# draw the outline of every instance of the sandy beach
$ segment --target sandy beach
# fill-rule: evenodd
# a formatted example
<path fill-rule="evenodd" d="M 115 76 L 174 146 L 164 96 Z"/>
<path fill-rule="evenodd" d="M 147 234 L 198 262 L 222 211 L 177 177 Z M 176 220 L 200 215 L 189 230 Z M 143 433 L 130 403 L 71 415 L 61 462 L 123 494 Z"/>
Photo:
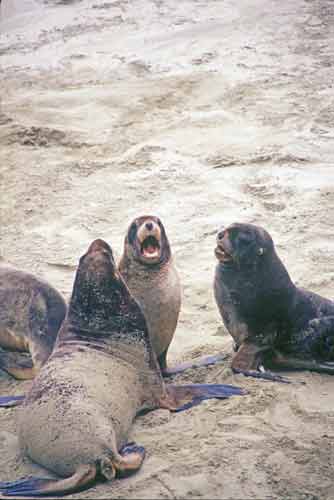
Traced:
<path fill-rule="evenodd" d="M 169 364 L 210 353 L 226 352 L 226 360 L 217 366 L 190 371 L 173 379 L 178 382 L 225 382 L 248 388 L 248 396 L 221 401 L 209 401 L 178 415 L 159 410 L 136 419 L 131 438 L 146 447 L 147 455 L 141 471 L 129 479 L 97 484 L 87 492 L 72 494 L 69 498 L 257 499 L 314 500 L 333 499 L 334 378 L 307 372 L 286 374 L 296 383 L 287 385 L 230 375 L 227 369 L 232 352 L 232 340 L 223 326 L 213 298 L 215 233 L 222 223 L 251 222 L 265 227 L 272 235 L 279 254 L 296 284 L 334 299 L 334 8 L 332 0 L 179 0 L 20 0 L 2 0 L 0 14 L 0 239 L 0 261 L 34 273 L 50 282 L 69 299 L 78 260 L 93 239 L 101 237 L 110 243 L 119 259 L 127 226 L 134 216 L 149 213 L 159 215 L 165 225 L 182 282 L 183 300 L 179 323 L 169 354 Z M 36 467 L 20 455 L 17 443 L 16 408 L 0 411 L 0 480 L 12 480 L 36 471 Z M 0 371 L 0 394 L 22 394 L 31 382 L 19 382 Z"/>

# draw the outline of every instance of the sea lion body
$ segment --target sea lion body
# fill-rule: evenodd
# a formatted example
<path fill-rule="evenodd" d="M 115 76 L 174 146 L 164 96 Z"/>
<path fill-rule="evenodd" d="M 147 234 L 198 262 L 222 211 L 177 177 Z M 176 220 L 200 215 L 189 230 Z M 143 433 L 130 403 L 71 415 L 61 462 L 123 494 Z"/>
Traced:
<path fill-rule="evenodd" d="M 31 459 L 62 477 L 72 476 L 81 464 L 98 465 L 105 459 L 113 459 L 118 456 L 118 451 L 125 445 L 130 428 L 137 413 L 146 407 L 151 408 L 157 406 L 157 401 L 154 397 L 154 390 L 149 394 L 149 388 L 153 386 L 150 379 L 159 377 L 135 361 L 143 358 L 140 348 L 128 359 L 118 359 L 86 345 L 82 350 L 75 352 L 72 347 L 58 350 L 35 380 L 33 389 L 27 397 L 19 419 L 19 439 L 23 450 Z"/>
<path fill-rule="evenodd" d="M 144 410 L 162 408 L 179 411 L 201 403 L 204 399 L 222 398 L 245 393 L 237 387 L 205 384 L 178 386 L 164 384 L 155 353 L 152 347 L 144 315 L 116 268 L 111 249 L 103 240 L 95 240 L 80 261 L 67 314 L 60 331 L 52 354 L 35 379 L 21 409 L 19 419 L 19 441 L 23 452 L 35 462 L 55 473 L 63 479 L 29 478 L 11 482 L 0 483 L 0 492 L 12 496 L 30 496 L 34 497 L 72 492 L 87 486 L 99 476 L 109 479 L 126 476 L 138 470 L 144 460 L 145 449 L 132 443 L 126 444 L 129 431 L 136 414 Z"/>
<path fill-rule="evenodd" d="M 178 272 L 174 264 L 169 242 L 163 224 L 156 216 L 142 216 L 134 220 L 130 226 L 125 239 L 123 254 L 119 264 L 119 269 L 131 292 L 141 306 L 147 322 L 153 347 L 162 370 L 166 368 L 166 357 L 169 346 L 173 338 L 176 328 L 181 305 L 181 287 Z M 146 240 L 148 248 L 151 241 L 151 253 L 147 252 L 143 255 Z"/>
<path fill-rule="evenodd" d="M 250 224 L 233 224 L 226 229 L 218 233 L 216 253 L 219 262 L 216 267 L 214 286 L 215 299 L 224 323 L 236 344 L 237 348 L 242 347 L 236 355 L 232 363 L 236 368 L 255 369 L 264 353 L 274 358 L 280 353 L 302 359 L 329 361 L 334 360 L 334 352 L 330 338 L 334 339 L 334 324 L 331 319 L 334 315 L 334 302 L 314 293 L 295 286 L 282 262 L 277 254 L 271 237 L 263 228 Z"/>
<path fill-rule="evenodd" d="M 119 458 L 118 451 L 124 444 L 129 430 L 136 414 L 145 408 L 156 407 L 163 392 L 162 378 L 151 347 L 145 321 L 139 306 L 132 297 L 121 279 L 113 271 L 112 250 L 101 240 L 97 240 L 83 257 L 77 273 L 69 310 L 60 332 L 53 354 L 35 379 L 21 410 L 19 439 L 23 450 L 31 459 L 62 477 L 73 475 L 80 464 L 99 464 L 101 460 Z M 48 430 L 41 433 L 40 429 Z"/>
<path fill-rule="evenodd" d="M 11 373 L 18 378 L 31 378 L 41 367 L 45 363 L 52 351 L 59 330 L 66 313 L 66 304 L 60 293 L 44 281 L 28 273 L 8 267 L 0 266 L 0 347 L 10 351 L 30 352 L 32 358 L 33 368 L 9 367 L 3 352 L 0 358 L 0 367 Z"/>

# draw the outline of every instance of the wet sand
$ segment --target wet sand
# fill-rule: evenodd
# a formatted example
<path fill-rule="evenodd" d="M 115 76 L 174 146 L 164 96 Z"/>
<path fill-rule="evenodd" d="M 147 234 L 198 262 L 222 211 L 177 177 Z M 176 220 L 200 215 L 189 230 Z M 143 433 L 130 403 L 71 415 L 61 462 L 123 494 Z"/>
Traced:
<path fill-rule="evenodd" d="M 69 298 L 76 261 L 95 237 L 106 238 L 119 258 L 127 225 L 134 216 L 145 213 L 159 214 L 165 224 L 183 284 L 183 303 L 178 329 L 169 354 L 170 363 L 207 353 L 224 351 L 231 356 L 231 339 L 223 328 L 213 298 L 215 232 L 220 225 L 236 221 L 251 222 L 265 226 L 273 236 L 279 254 L 296 283 L 328 297 L 334 297 L 334 239 L 333 235 L 334 171 L 334 99 L 333 94 L 334 12 L 331 0 L 295 1 L 198 1 L 98 0 L 13 2 L 1 0 L 0 51 L 1 105 L 0 109 L 1 259 L 45 278 Z M 333 468 L 334 379 L 327 375 L 289 373 L 289 377 L 306 384 L 283 385 L 225 375 L 224 364 L 179 375 L 176 381 L 231 382 L 248 388 L 251 395 L 222 402 L 211 401 L 176 416 L 160 410 L 137 419 L 131 437 L 147 448 L 147 457 L 140 472 L 130 479 L 101 484 L 89 490 L 89 498 L 117 498 L 330 499 L 334 497 Z M 13 479 L 31 472 L 33 466 L 19 455 L 16 439 L 15 409 L 0 411 L 0 479 Z M 0 372 L 0 394 L 22 393 L 30 384 L 15 381 Z M 85 491 L 69 498 L 87 498 Z"/>

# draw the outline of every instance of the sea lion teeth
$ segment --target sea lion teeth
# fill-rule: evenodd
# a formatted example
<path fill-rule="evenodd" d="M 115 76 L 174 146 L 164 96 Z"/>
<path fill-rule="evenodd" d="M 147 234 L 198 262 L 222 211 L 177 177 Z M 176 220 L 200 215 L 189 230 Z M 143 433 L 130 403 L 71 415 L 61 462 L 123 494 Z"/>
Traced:
<path fill-rule="evenodd" d="M 219 244 L 215 251 L 218 262 L 215 273 L 214 288 L 216 302 L 225 326 L 239 347 L 232 361 L 232 368 L 237 372 L 250 373 L 257 369 L 257 377 L 261 376 L 260 367 L 263 362 L 285 368 L 306 369 L 334 374 L 334 366 L 330 366 L 330 362 L 334 360 L 334 302 L 312 292 L 296 287 L 276 252 L 273 240 L 266 230 L 256 225 L 236 223 L 218 234 Z M 238 262 L 238 266 L 226 266 L 226 246 Z M 267 372 L 264 378 L 279 379 L 278 376 Z"/>

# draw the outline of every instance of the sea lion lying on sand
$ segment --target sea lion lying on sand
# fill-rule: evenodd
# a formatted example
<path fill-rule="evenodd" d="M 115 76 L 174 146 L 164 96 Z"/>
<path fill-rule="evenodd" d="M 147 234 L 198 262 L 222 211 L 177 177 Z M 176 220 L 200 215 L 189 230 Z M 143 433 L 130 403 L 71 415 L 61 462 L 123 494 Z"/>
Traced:
<path fill-rule="evenodd" d="M 232 361 L 232 370 L 271 379 L 271 374 L 260 374 L 256 371 L 263 362 L 283 368 L 312 370 L 317 372 L 334 373 L 334 332 L 334 302 L 309 291 L 295 286 L 275 250 L 273 241 L 269 233 L 259 226 L 236 223 L 218 232 L 215 254 L 218 260 L 215 273 L 214 286 L 215 299 L 225 325 L 235 342 L 237 351 Z"/>
<path fill-rule="evenodd" d="M 86 487 L 99 476 L 112 480 L 115 476 L 124 477 L 138 470 L 143 462 L 145 451 L 143 447 L 127 443 L 127 437 L 135 416 L 140 412 L 158 408 L 179 411 L 197 404 L 208 398 L 225 398 L 231 395 L 245 393 L 241 389 L 222 385 L 165 385 L 150 340 L 144 316 L 138 304 L 131 295 L 115 265 L 111 248 L 103 240 L 95 240 L 80 260 L 67 315 L 60 332 L 53 353 L 33 382 L 31 389 L 19 411 L 19 439 L 22 450 L 35 462 L 59 475 L 62 479 L 28 478 L 12 482 L 0 483 L 0 492 L 6 496 L 40 496 L 56 494 L 66 494 Z"/>
<path fill-rule="evenodd" d="M 141 306 L 145 316 L 151 337 L 153 348 L 157 356 L 163 375 L 170 375 L 182 372 L 187 369 L 213 364 L 223 359 L 223 355 L 213 356 L 208 356 L 196 361 L 182 363 L 172 368 L 167 367 L 166 359 L 168 350 L 175 333 L 181 305 L 181 288 L 179 276 L 173 260 L 170 244 L 163 224 L 158 217 L 150 215 L 144 215 L 133 220 L 129 227 L 125 238 L 123 254 L 119 264 L 119 269 L 131 292 Z"/>
<path fill-rule="evenodd" d="M 60 293 L 47 283 L 31 274 L 5 266 L 0 266 L 0 347 L 4 349 L 0 353 L 0 368 L 18 379 L 32 379 L 47 360 L 53 348 L 59 330 L 66 313 L 66 304 Z M 14 354 L 9 351 L 30 352 L 32 362 L 24 357 Z"/>

